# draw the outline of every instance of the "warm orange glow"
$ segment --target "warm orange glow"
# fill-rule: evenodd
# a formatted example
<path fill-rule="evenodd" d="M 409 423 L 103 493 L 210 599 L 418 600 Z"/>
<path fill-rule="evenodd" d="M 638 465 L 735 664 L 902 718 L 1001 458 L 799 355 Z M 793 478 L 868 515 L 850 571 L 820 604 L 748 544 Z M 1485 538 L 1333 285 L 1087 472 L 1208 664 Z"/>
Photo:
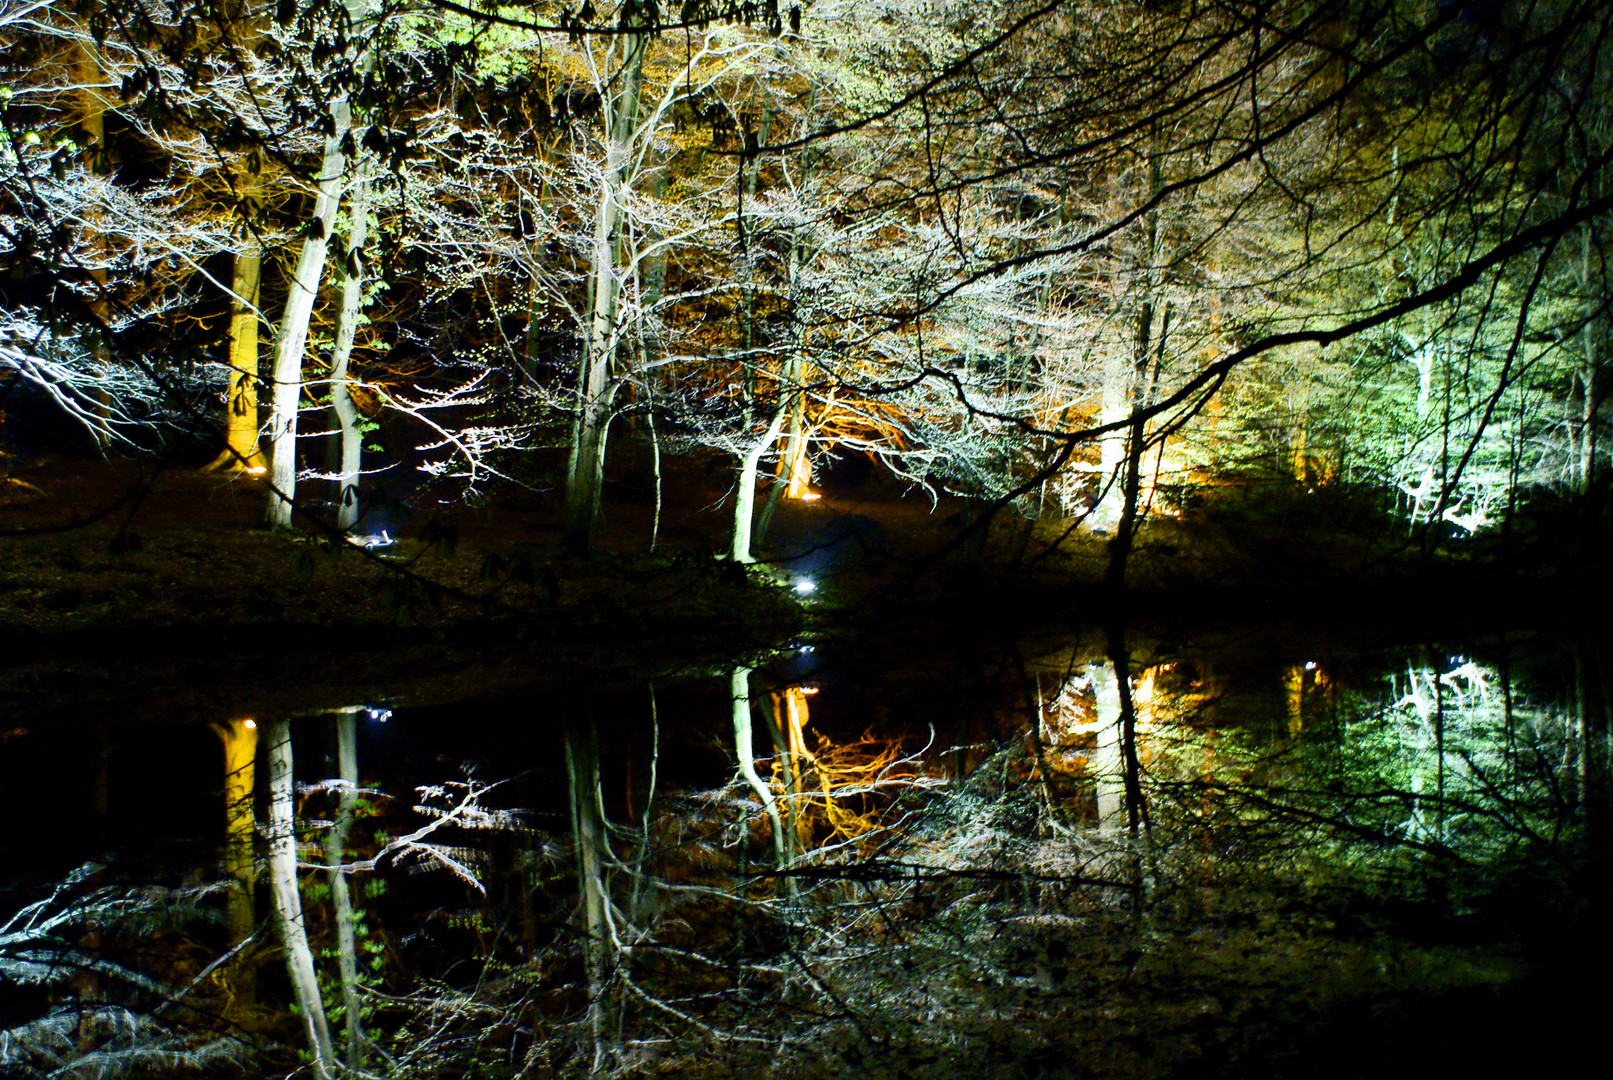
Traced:
<path fill-rule="evenodd" d="M 804 695 L 813 695 L 819 692 L 819 687 L 800 687 L 800 693 Z"/>
<path fill-rule="evenodd" d="M 806 439 L 792 439 L 787 442 L 789 456 L 785 463 L 784 474 L 787 478 L 786 495 L 792 499 L 811 500 L 821 497 L 810 491 L 811 471 L 811 464 L 806 452 Z"/>
<path fill-rule="evenodd" d="M 797 495 L 791 496 L 802 501 L 815 501 L 822 498 L 821 494 L 809 491 L 805 491 Z"/>

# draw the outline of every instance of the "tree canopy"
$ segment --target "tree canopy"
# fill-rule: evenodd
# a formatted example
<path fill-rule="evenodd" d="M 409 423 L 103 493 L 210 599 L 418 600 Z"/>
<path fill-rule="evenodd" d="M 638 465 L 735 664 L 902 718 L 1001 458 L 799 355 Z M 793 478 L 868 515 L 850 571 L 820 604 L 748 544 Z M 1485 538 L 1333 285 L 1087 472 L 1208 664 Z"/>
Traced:
<path fill-rule="evenodd" d="M 866 453 L 914 484 L 1067 516 L 1106 532 L 1234 476 L 1377 489 L 1412 525 L 1468 533 L 1502 519 L 1530 492 L 1591 493 L 1604 471 L 1604 376 L 1608 14 L 1588 0 L 1522 5 L 1317 0 L 1095 4 L 1065 0 L 947 3 L 461 5 L 455 3 L 44 1 L 10 5 L 3 18 L 4 163 L 0 163 L 0 256 L 7 268 L 0 342 L 11 408 L 42 400 L 105 446 L 156 454 L 224 442 L 219 467 L 272 469 L 268 519 L 290 525 L 295 506 L 354 529 L 367 468 L 418 470 L 463 496 L 506 481 L 564 486 L 573 546 L 590 548 L 612 429 L 677 450 L 719 448 L 737 463 L 736 557 L 748 559 L 752 489 L 801 494 L 823 450 Z M 548 446 L 569 451 L 567 469 L 535 478 L 522 456 Z M 381 462 L 361 450 L 377 428 L 392 433 Z M 344 447 L 328 467 L 309 432 Z"/>

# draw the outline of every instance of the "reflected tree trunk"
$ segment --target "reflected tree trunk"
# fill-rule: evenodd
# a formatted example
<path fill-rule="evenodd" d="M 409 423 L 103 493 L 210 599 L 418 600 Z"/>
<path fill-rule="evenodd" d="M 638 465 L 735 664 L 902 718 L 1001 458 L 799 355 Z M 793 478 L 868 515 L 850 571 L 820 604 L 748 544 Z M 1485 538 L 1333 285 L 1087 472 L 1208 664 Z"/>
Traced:
<path fill-rule="evenodd" d="M 256 924 L 254 899 L 255 879 L 254 844 L 255 824 L 254 815 L 255 769 L 259 732 L 254 720 L 245 719 L 224 724 L 216 724 L 211 728 L 220 738 L 224 752 L 224 802 L 226 825 L 223 859 L 224 871 L 230 879 L 227 916 L 231 946 L 237 946 L 252 937 Z M 248 965 L 237 967 L 236 1001 L 242 1004 L 251 1004 L 254 998 L 254 973 Z"/>
<path fill-rule="evenodd" d="M 804 744 L 804 727 L 807 720 L 807 702 L 801 686 L 790 686 L 772 696 L 773 714 L 770 731 L 783 766 L 783 778 L 789 805 L 788 854 L 792 862 L 810 841 L 802 805 L 803 770 L 807 757 Z"/>
<path fill-rule="evenodd" d="M 1285 670 L 1284 681 L 1286 710 L 1288 734 L 1291 739 L 1298 739 L 1302 731 L 1305 691 L 1306 668 L 1302 665 L 1292 665 Z"/>
<path fill-rule="evenodd" d="M 350 1071 L 362 1070 L 365 1044 L 362 1023 L 362 1012 L 358 994 L 358 966 L 354 909 L 347 874 L 341 869 L 346 859 L 348 840 L 356 813 L 358 797 L 358 774 L 356 740 L 358 709 L 347 709 L 335 716 L 339 781 L 336 812 L 326 840 L 326 854 L 335 926 L 337 959 L 344 1014 L 345 1042 L 345 1065 Z"/>
<path fill-rule="evenodd" d="M 771 825 L 776 869 L 783 871 L 788 868 L 789 861 L 781 817 L 771 785 L 763 781 L 756 771 L 749 686 L 750 668 L 741 666 L 734 669 L 730 678 L 730 697 L 732 704 L 732 718 L 736 756 L 741 776 L 757 796 Z"/>
<path fill-rule="evenodd" d="M 1125 786 L 1122 774 L 1120 693 L 1113 669 L 1107 662 L 1090 665 L 1089 674 L 1094 690 L 1096 709 L 1096 743 L 1089 767 L 1095 782 L 1098 823 L 1101 828 L 1118 828 L 1121 824 L 1125 808 Z"/>
<path fill-rule="evenodd" d="M 614 1059 L 613 1047 L 609 1043 L 609 996 L 613 943 L 604 866 L 607 827 L 602 810 L 596 732 L 590 704 L 584 702 L 568 711 L 564 728 L 565 750 L 576 862 L 583 917 L 583 946 L 589 993 L 589 1025 L 593 1043 L 593 1072 L 607 1071 Z"/>
<path fill-rule="evenodd" d="M 1139 754 L 1137 744 L 1137 712 L 1132 690 L 1130 660 L 1126 645 L 1123 627 L 1117 622 L 1111 622 L 1106 628 L 1109 660 L 1113 668 L 1119 707 L 1119 738 L 1127 830 L 1134 834 L 1147 826 L 1147 812 L 1142 790 Z"/>
<path fill-rule="evenodd" d="M 283 720 L 267 721 L 264 733 L 269 771 L 268 872 L 289 980 L 303 1024 L 315 1075 L 321 1080 L 333 1077 L 337 1067 L 325 1011 L 321 999 L 298 886 L 295 811 L 294 767 L 289 723 Z"/>

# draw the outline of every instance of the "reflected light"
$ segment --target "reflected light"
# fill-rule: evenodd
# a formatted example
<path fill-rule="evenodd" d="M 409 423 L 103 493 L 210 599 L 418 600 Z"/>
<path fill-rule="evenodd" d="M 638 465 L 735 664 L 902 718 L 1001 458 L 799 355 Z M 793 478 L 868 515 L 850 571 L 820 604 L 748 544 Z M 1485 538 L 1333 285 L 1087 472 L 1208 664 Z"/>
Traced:
<path fill-rule="evenodd" d="M 266 467 L 260 465 L 248 467 L 245 471 L 248 475 L 258 476 L 265 475 L 268 471 Z"/>
<path fill-rule="evenodd" d="M 795 592 L 802 595 L 806 595 L 815 592 L 817 587 L 815 583 L 808 579 L 803 578 L 796 581 L 793 587 Z"/>
<path fill-rule="evenodd" d="M 794 497 L 802 501 L 815 501 L 821 499 L 823 496 L 819 493 L 808 491 L 804 491 Z"/>

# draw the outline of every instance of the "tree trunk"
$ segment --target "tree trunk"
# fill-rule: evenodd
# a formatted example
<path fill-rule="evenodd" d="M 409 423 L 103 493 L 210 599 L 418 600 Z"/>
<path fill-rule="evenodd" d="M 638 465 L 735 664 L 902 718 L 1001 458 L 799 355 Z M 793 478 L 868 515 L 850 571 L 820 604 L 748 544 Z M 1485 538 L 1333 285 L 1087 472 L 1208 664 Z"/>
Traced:
<path fill-rule="evenodd" d="M 346 163 L 341 144 L 351 127 L 350 107 L 344 99 L 331 103 L 334 131 L 326 140 L 311 218 L 291 280 L 277 338 L 272 378 L 272 408 L 269 429 L 270 455 L 270 489 L 266 498 L 265 523 L 273 527 L 291 526 L 296 483 L 296 435 L 302 384 L 302 365 L 313 307 L 316 302 Z"/>
<path fill-rule="evenodd" d="M 736 563 L 751 564 L 755 561 L 751 551 L 751 542 L 756 480 L 761 457 L 776 439 L 788 411 L 788 402 L 780 401 L 766 432 L 742 455 L 736 485 L 734 516 L 732 526 L 730 556 Z"/>
<path fill-rule="evenodd" d="M 230 943 L 234 947 L 246 941 L 254 933 L 256 922 L 254 904 L 255 874 L 254 847 L 255 825 L 253 806 L 255 786 L 255 762 L 258 743 L 258 731 L 255 722 L 249 719 L 213 725 L 214 732 L 220 737 L 224 752 L 224 796 L 226 825 L 223 865 L 225 873 L 230 879 L 227 914 Z M 234 1001 L 243 1005 L 252 1005 L 255 995 L 254 977 L 250 966 L 237 966 Z"/>
<path fill-rule="evenodd" d="M 1095 695 L 1097 729 L 1095 749 L 1089 765 L 1094 780 L 1098 823 L 1101 828 L 1117 828 L 1120 824 L 1125 806 L 1125 790 L 1120 746 L 1121 712 L 1119 689 L 1113 667 L 1106 662 L 1090 665 L 1089 672 Z"/>
<path fill-rule="evenodd" d="M 636 33 L 624 37 L 626 53 L 620 74 L 621 90 L 610 113 L 606 164 L 589 248 L 588 307 L 578 385 L 578 404 L 569 463 L 564 528 L 564 543 L 575 555 L 591 555 L 601 498 L 607 434 L 618 384 L 612 370 L 620 335 L 617 316 L 620 291 L 621 225 L 634 131 L 638 121 L 644 57 L 650 40 L 648 34 Z"/>
<path fill-rule="evenodd" d="M 807 230 L 798 229 L 793 233 L 787 271 L 790 303 L 788 352 L 781 376 L 781 387 L 792 391 L 788 423 L 784 431 L 777 481 L 771 488 L 756 528 L 755 542 L 764 542 L 779 504 L 784 497 L 805 498 L 810 494 L 811 468 L 808 456 L 805 415 L 807 402 L 803 378 L 805 368 L 803 353 L 806 343 L 799 309 L 805 297 L 802 282 L 805 267 L 812 255 Z M 803 171 L 804 175 L 811 175 L 809 164 Z"/>
<path fill-rule="evenodd" d="M 260 422 L 258 402 L 259 364 L 258 304 L 260 297 L 262 252 L 255 239 L 248 235 L 242 242 L 242 250 L 234 256 L 231 310 L 228 332 L 229 382 L 226 398 L 225 447 L 208 468 L 232 472 L 246 471 L 260 474 L 267 471 L 264 456 L 259 446 Z"/>
<path fill-rule="evenodd" d="M 98 88 L 107 77 L 88 45 L 81 42 L 78 48 L 75 76 L 79 118 L 78 123 L 93 150 L 89 154 L 89 170 L 93 175 L 106 176 L 111 173 L 111 158 L 105 132 L 105 114 L 107 105 Z M 108 274 L 104 264 L 107 257 L 106 228 L 92 226 L 86 233 L 95 252 L 90 261 L 89 271 L 93 292 L 87 306 L 95 321 L 90 331 L 90 352 L 98 366 L 110 363 L 108 340 L 110 310 Z M 91 391 L 90 412 L 96 419 L 88 428 L 95 450 L 105 456 L 115 440 L 113 425 L 114 402 L 104 388 Z"/>
<path fill-rule="evenodd" d="M 783 870 L 788 868 L 787 844 L 776 799 L 770 785 L 764 782 L 756 771 L 749 689 L 750 668 L 741 666 L 732 671 L 730 679 L 730 692 L 736 755 L 741 775 L 758 797 L 770 821 L 776 869 Z"/>
<path fill-rule="evenodd" d="M 608 994 L 610 978 L 611 938 L 608 908 L 609 900 L 604 877 L 606 826 L 600 804 L 600 786 L 595 727 L 587 702 L 567 713 L 564 734 L 578 879 L 584 918 L 583 946 L 589 987 L 590 1024 L 594 1045 L 593 1072 L 607 1070 L 614 1055 L 608 1043 Z"/>
<path fill-rule="evenodd" d="M 349 364 L 361 308 L 364 281 L 362 251 L 366 241 L 370 186 L 361 163 L 349 190 L 348 210 L 350 219 L 348 246 L 343 259 L 343 284 L 337 320 L 330 375 L 332 407 L 340 440 L 340 462 L 336 484 L 336 528 L 345 533 L 355 525 L 359 516 L 358 490 L 363 438 L 360 428 L 360 417 L 349 390 Z"/>
<path fill-rule="evenodd" d="M 770 489 L 752 539 L 758 544 L 764 543 L 778 506 L 784 497 L 801 498 L 809 494 L 811 475 L 810 463 L 806 453 L 805 413 L 806 395 L 801 383 L 803 364 L 798 351 L 792 350 L 783 372 L 783 385 L 792 389 L 787 424 L 783 432 L 783 441 L 777 479 Z"/>
<path fill-rule="evenodd" d="M 298 885 L 293 762 L 289 722 L 279 720 L 268 722 L 265 732 L 268 749 L 269 780 L 268 872 L 287 970 L 295 1001 L 303 1022 L 315 1073 L 319 1080 L 328 1080 L 337 1068 L 307 934 Z"/>
<path fill-rule="evenodd" d="M 1100 470 L 1098 477 L 1100 493 L 1088 519 L 1093 530 L 1111 531 L 1120 519 L 1123 487 L 1122 466 L 1127 456 L 1128 430 L 1121 428 L 1105 432 L 1099 438 Z M 1132 366 L 1122 352 L 1108 349 L 1104 359 L 1099 424 L 1107 427 L 1121 422 L 1128 416 L 1131 397 Z"/>
<path fill-rule="evenodd" d="M 335 927 L 339 978 L 343 1002 L 346 1043 L 345 1067 L 354 1072 L 362 1070 L 364 1049 L 361 1006 L 358 995 L 358 968 L 354 910 L 347 875 L 341 869 L 346 857 L 347 842 L 356 813 L 358 780 L 356 745 L 357 710 L 348 709 L 335 715 L 340 786 L 336 813 L 326 840 L 326 853 Z"/>
<path fill-rule="evenodd" d="M 1137 743 L 1136 708 L 1131 685 L 1130 657 L 1124 638 L 1124 629 L 1118 621 L 1110 621 L 1105 629 L 1109 659 L 1113 669 L 1119 708 L 1119 740 L 1127 829 L 1134 834 L 1147 825 L 1147 812 L 1141 785 L 1140 760 Z"/>

